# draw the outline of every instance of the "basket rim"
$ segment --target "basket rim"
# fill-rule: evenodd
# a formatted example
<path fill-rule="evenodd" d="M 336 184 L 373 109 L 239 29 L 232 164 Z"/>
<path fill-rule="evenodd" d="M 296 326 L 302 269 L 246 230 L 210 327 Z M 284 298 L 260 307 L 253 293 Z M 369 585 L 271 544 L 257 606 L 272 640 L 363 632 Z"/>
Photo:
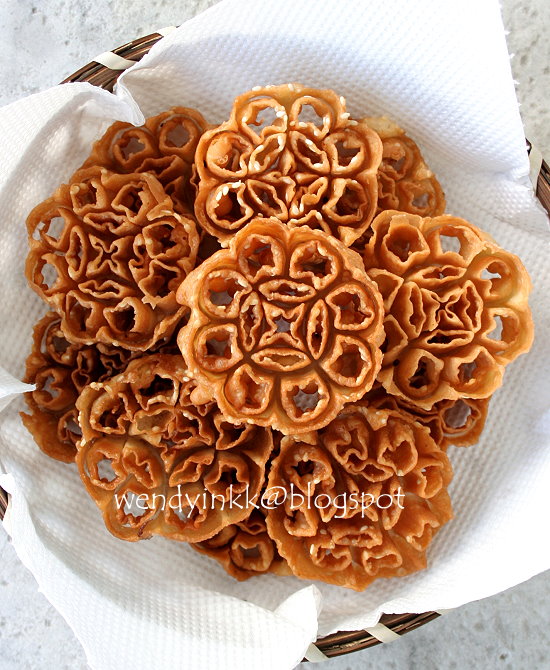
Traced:
<path fill-rule="evenodd" d="M 318 638 L 315 643 L 318 650 L 327 658 L 339 656 L 380 644 L 384 641 L 365 629 L 355 631 L 340 631 Z M 82 82 L 86 82 L 111 92 L 124 69 L 114 70 L 94 59 L 64 79 L 60 84 Z M 441 616 L 437 611 L 420 613 L 382 614 L 380 624 L 399 636 L 426 624 Z M 130 61 L 139 62 L 164 35 L 160 32 L 156 32 L 131 41 L 111 50 L 112 53 Z M 550 169 L 547 163 L 542 159 L 536 187 L 536 195 L 544 208 L 550 215 Z M 9 495 L 0 486 L 0 520 L 4 518 L 9 502 Z M 531 143 L 527 140 L 527 151 L 531 150 Z"/>

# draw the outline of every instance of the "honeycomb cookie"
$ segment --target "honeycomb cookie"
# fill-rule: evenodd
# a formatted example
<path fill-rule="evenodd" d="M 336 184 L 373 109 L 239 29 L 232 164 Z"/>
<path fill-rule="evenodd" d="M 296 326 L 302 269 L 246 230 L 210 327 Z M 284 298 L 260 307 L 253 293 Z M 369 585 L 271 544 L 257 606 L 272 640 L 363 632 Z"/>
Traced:
<path fill-rule="evenodd" d="M 272 427 L 286 434 L 301 433 L 321 427 L 333 419 L 345 403 L 359 399 L 372 387 L 382 358 L 380 346 L 384 338 L 382 300 L 375 284 L 365 274 L 359 256 L 325 233 L 304 227 L 291 228 L 275 220 L 256 219 L 233 238 L 228 249 L 218 251 L 187 277 L 178 290 L 177 299 L 190 309 L 189 323 L 179 332 L 178 343 L 197 387 L 196 398 L 214 399 L 228 420 Z"/>

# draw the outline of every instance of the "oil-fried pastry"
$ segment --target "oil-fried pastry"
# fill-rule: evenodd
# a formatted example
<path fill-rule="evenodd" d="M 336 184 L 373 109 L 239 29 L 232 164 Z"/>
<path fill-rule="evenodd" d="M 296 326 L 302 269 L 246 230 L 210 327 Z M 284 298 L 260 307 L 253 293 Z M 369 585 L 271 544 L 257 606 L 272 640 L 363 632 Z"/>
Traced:
<path fill-rule="evenodd" d="M 101 166 L 118 173 L 137 173 L 148 172 L 156 176 L 172 199 L 175 211 L 181 214 L 193 213 L 195 190 L 191 180 L 193 171 L 195 150 L 202 134 L 209 126 L 198 111 L 183 107 L 173 107 L 172 109 L 147 119 L 142 127 L 136 127 L 129 123 L 115 122 L 94 145 L 90 154 L 83 167 Z"/>
<path fill-rule="evenodd" d="M 63 334 L 60 325 L 60 317 L 54 312 L 50 312 L 35 325 L 33 337 L 33 348 L 27 359 L 24 382 L 36 385 L 36 390 L 27 393 L 25 399 L 31 414 L 21 413 L 22 420 L 40 448 L 49 456 L 64 462 L 74 462 L 76 453 L 76 445 L 81 436 L 75 403 L 79 393 L 88 384 L 94 381 L 102 381 L 122 371 L 133 355 L 132 351 L 103 344 L 89 345 L 70 343 Z"/>
<path fill-rule="evenodd" d="M 191 544 L 194 549 L 217 560 L 229 574 L 238 580 L 243 581 L 251 577 L 267 573 L 273 573 L 284 576 L 293 574 L 286 562 L 278 553 L 276 544 L 267 533 L 265 513 L 260 505 L 247 519 L 239 523 L 228 526 L 211 538 L 202 542 Z"/>
<path fill-rule="evenodd" d="M 426 551 L 434 535 L 453 516 L 447 488 L 452 476 L 451 466 L 444 451 L 436 445 L 427 428 L 400 411 L 376 409 L 360 402 L 349 405 L 326 427 L 305 437 L 283 437 L 280 453 L 272 463 L 265 495 L 269 504 L 267 527 L 270 536 L 276 541 L 278 550 L 297 576 L 363 591 L 375 578 L 403 576 L 426 567 Z"/>
<path fill-rule="evenodd" d="M 378 384 L 366 397 L 370 406 L 387 409 L 392 409 L 411 414 L 412 418 L 426 426 L 437 445 L 444 449 L 451 445 L 462 447 L 477 444 L 484 427 L 491 397 L 485 398 L 461 398 L 457 400 L 442 400 L 435 403 L 431 409 L 424 409 L 402 398 L 390 395 Z"/>
<path fill-rule="evenodd" d="M 366 276 L 359 256 L 325 233 L 304 227 L 292 228 L 275 220 L 257 219 L 236 235 L 228 248 L 217 252 L 189 275 L 178 290 L 177 299 L 190 309 L 189 323 L 178 334 L 178 343 L 198 388 L 195 397 L 214 398 L 223 414 L 231 421 L 244 421 L 274 428 L 286 434 L 300 433 L 326 425 L 346 403 L 361 398 L 372 386 L 381 362 L 383 306 L 376 284 Z"/>
<path fill-rule="evenodd" d="M 417 145 L 397 124 L 386 117 L 368 117 L 362 120 L 380 136 L 383 146 L 383 156 L 378 172 L 378 203 L 377 212 L 385 210 L 397 210 L 425 217 L 442 215 L 445 211 L 446 202 L 442 188 L 433 172 L 427 166 Z"/>
<path fill-rule="evenodd" d="M 380 138 L 366 123 L 353 120 L 346 110 L 344 98 L 329 90 L 314 89 L 295 84 L 278 86 L 258 87 L 236 98 L 228 121 L 204 133 L 197 146 L 196 161 L 198 191 L 195 203 L 195 211 L 199 225 L 212 235 L 226 242 L 256 216 L 274 217 L 293 226 L 307 226 L 335 236 L 348 246 L 367 229 L 376 212 L 378 187 L 376 174 L 382 157 L 382 144 Z"/>
<path fill-rule="evenodd" d="M 157 354 L 136 359 L 130 362 L 125 372 L 102 383 L 92 383 L 83 390 L 77 401 L 82 438 L 78 444 L 76 462 L 87 491 L 101 510 L 106 527 L 118 538 L 134 541 L 158 535 L 181 541 L 200 542 L 220 532 L 224 527 L 245 520 L 253 509 L 251 501 L 258 495 L 264 483 L 266 463 L 273 448 L 271 429 L 245 424 L 238 425 L 228 421 L 212 403 L 196 406 L 190 401 L 194 385 L 187 375 L 180 355 Z"/>
<path fill-rule="evenodd" d="M 489 236 L 465 220 L 450 216 L 423 218 L 402 212 L 388 211 L 378 215 L 372 225 L 372 236 L 364 248 L 363 257 L 367 273 L 378 285 L 384 299 L 386 339 L 383 346 L 384 358 L 378 378 L 388 393 L 404 399 L 423 409 L 429 409 L 440 400 L 457 400 L 461 398 L 488 398 L 500 386 L 505 366 L 530 348 L 533 336 L 533 326 L 528 301 L 531 284 L 528 274 L 518 257 L 498 247 Z"/>
<path fill-rule="evenodd" d="M 175 291 L 187 274 L 195 265 L 199 241 L 194 218 L 173 212 L 173 203 L 158 180 L 151 174 L 116 174 L 99 167 L 84 168 L 75 174 L 71 183 L 60 187 L 53 196 L 36 207 L 27 220 L 30 248 L 26 265 L 26 274 L 31 286 L 62 318 L 61 327 L 68 340 L 84 344 L 105 343 L 140 351 L 153 347 L 162 339 L 169 337 L 184 314 L 175 297 Z"/>

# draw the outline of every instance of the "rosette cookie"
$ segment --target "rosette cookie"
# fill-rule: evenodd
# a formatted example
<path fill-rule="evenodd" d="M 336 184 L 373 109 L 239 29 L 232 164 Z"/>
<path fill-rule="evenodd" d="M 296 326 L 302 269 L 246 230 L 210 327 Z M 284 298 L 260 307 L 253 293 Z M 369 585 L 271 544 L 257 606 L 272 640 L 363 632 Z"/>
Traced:
<path fill-rule="evenodd" d="M 195 190 L 191 183 L 195 151 L 200 137 L 209 126 L 198 111 L 183 107 L 175 107 L 167 111 L 147 119 L 142 127 L 136 127 L 129 123 L 115 122 L 94 145 L 90 155 L 82 167 L 101 166 L 118 173 L 139 173 L 148 172 L 155 175 L 173 201 L 175 210 L 181 214 L 193 213 Z"/>
<path fill-rule="evenodd" d="M 283 438 L 280 454 L 273 461 L 264 498 L 270 509 L 267 513 L 268 534 L 276 541 L 278 550 L 296 576 L 325 582 L 362 591 L 376 578 L 403 576 L 426 567 L 426 550 L 436 532 L 453 516 L 447 488 L 452 476 L 451 466 L 444 452 L 434 442 L 426 428 L 399 411 L 374 409 L 361 402 L 348 406 L 326 427 L 307 436 L 307 440 L 301 442 L 299 437 Z"/>
<path fill-rule="evenodd" d="M 465 398 L 457 400 L 442 400 L 435 403 L 431 409 L 423 409 L 402 398 L 387 394 L 381 386 L 380 388 L 370 393 L 366 399 L 371 407 L 399 410 L 411 415 L 413 419 L 426 426 L 437 445 L 444 449 L 451 445 L 462 447 L 469 446 L 477 443 L 483 430 L 487 416 L 490 398 Z"/>
<path fill-rule="evenodd" d="M 267 532 L 265 518 L 262 508 L 254 509 L 249 518 L 237 524 L 228 526 L 211 538 L 200 543 L 195 543 L 191 545 L 195 550 L 217 560 L 230 575 L 241 581 L 260 574 L 273 573 L 280 575 L 291 575 L 292 573 L 286 562 L 278 553 L 276 545 Z"/>
<path fill-rule="evenodd" d="M 143 352 L 169 336 L 184 314 L 175 297 L 175 290 L 195 264 L 199 241 L 194 219 L 174 213 L 172 201 L 156 178 L 149 173 L 121 175 L 99 168 L 89 168 L 77 172 L 72 183 L 60 187 L 53 196 L 36 207 L 27 219 L 30 247 L 26 267 L 26 274 L 32 288 L 62 317 L 61 327 L 69 341 L 87 344 L 101 342 Z"/>
<path fill-rule="evenodd" d="M 389 393 L 404 399 L 423 409 L 429 409 L 440 400 L 457 400 L 461 398 L 488 398 L 501 384 L 505 366 L 530 348 L 533 336 L 533 325 L 528 304 L 528 296 L 531 286 L 529 277 L 519 258 L 497 246 L 488 235 L 462 219 L 449 216 L 423 219 L 411 214 L 389 211 L 380 214 L 372 224 L 372 236 L 364 248 L 364 264 L 370 277 L 377 282 L 384 299 L 386 339 L 383 346 L 384 356 L 378 379 Z"/>
<path fill-rule="evenodd" d="M 382 156 L 382 143 L 377 134 L 365 123 L 352 120 L 345 108 L 345 100 L 332 91 L 307 88 L 297 84 L 258 87 L 236 98 L 228 121 L 204 134 L 198 144 L 196 155 L 198 183 L 195 211 L 199 225 L 224 243 L 256 216 L 272 217 L 295 226 L 309 226 L 335 236 L 348 246 L 366 230 L 375 214 L 378 188 L 376 175 Z"/>
<path fill-rule="evenodd" d="M 270 429 L 228 423 L 213 404 L 196 407 L 189 398 L 194 386 L 186 375 L 181 357 L 159 354 L 136 359 L 130 363 L 125 372 L 102 383 L 94 383 L 84 389 L 77 401 L 82 436 L 76 460 L 84 484 L 101 511 L 107 528 L 116 536 L 129 541 L 144 539 L 156 534 L 177 540 L 199 542 L 248 517 L 264 483 L 266 462 L 274 446 Z"/>
<path fill-rule="evenodd" d="M 438 216 L 444 213 L 446 204 L 443 191 L 433 172 L 428 168 L 416 143 L 395 123 L 386 117 L 368 117 L 362 120 L 380 136 L 383 146 L 382 160 L 378 172 L 378 212 L 385 210 L 397 210 L 422 216 Z"/>
<path fill-rule="evenodd" d="M 368 279 L 359 256 L 325 233 L 304 227 L 292 228 L 275 220 L 256 219 L 233 238 L 228 249 L 217 252 L 189 275 L 178 290 L 177 299 L 191 310 L 189 322 L 178 334 L 178 344 L 198 387 L 194 397 L 196 401 L 215 399 L 222 412 L 229 420 L 270 426 L 286 434 L 301 433 L 326 425 L 346 403 L 360 398 L 372 387 L 382 358 L 380 347 L 384 337 L 382 300 L 375 283 Z"/>
<path fill-rule="evenodd" d="M 76 444 L 81 436 L 75 403 L 79 393 L 89 383 L 106 379 L 123 370 L 133 354 L 125 349 L 102 344 L 88 346 L 70 343 L 63 334 L 60 325 L 60 317 L 51 311 L 35 325 L 33 337 L 33 348 L 26 362 L 25 382 L 36 385 L 36 389 L 24 395 L 31 414 L 21 413 L 21 418 L 38 445 L 48 456 L 64 462 L 74 462 L 76 453 Z"/>

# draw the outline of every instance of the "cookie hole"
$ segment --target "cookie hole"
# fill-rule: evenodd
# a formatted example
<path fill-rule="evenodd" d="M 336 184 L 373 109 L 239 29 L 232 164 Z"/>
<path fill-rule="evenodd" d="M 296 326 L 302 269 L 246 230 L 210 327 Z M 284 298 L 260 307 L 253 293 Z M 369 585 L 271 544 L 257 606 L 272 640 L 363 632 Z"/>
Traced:
<path fill-rule="evenodd" d="M 265 398 L 265 389 L 263 384 L 259 384 L 252 379 L 246 371 L 240 376 L 240 386 L 243 392 L 244 401 L 243 406 L 248 408 L 259 409 L 263 406 Z"/>
<path fill-rule="evenodd" d="M 298 140 L 297 144 L 297 148 L 302 157 L 308 159 L 313 165 L 317 165 L 318 163 L 322 163 L 322 156 L 320 150 L 314 151 L 317 149 L 311 140 L 309 140 L 301 136 Z"/>
<path fill-rule="evenodd" d="M 154 277 L 154 286 L 151 287 L 151 292 L 154 297 L 160 298 L 164 298 L 172 293 L 171 283 L 178 277 L 178 273 L 175 271 L 170 271 L 166 270 Z"/>
<path fill-rule="evenodd" d="M 145 501 L 132 492 L 127 492 L 124 498 L 124 503 L 123 512 L 126 517 L 131 517 L 134 519 L 138 519 L 144 516 L 147 511 L 147 506 Z"/>
<path fill-rule="evenodd" d="M 233 467 L 224 466 L 221 474 L 218 481 L 224 486 L 228 488 L 232 486 L 234 488 L 240 484 L 237 474 L 237 470 Z"/>
<path fill-rule="evenodd" d="M 248 560 L 252 560 L 257 559 L 262 557 L 259 547 L 256 545 L 252 547 L 245 548 L 239 545 L 237 548 L 243 559 Z"/>
<path fill-rule="evenodd" d="M 366 319 L 364 318 L 372 315 L 370 314 L 364 314 L 361 310 L 361 300 L 357 294 L 345 291 L 342 291 L 335 296 L 332 301 L 335 306 L 340 309 L 340 320 L 342 324 L 347 325 L 354 324 L 356 325 L 361 323 Z"/>
<path fill-rule="evenodd" d="M 97 473 L 100 480 L 104 482 L 111 482 L 116 479 L 117 476 L 113 468 L 111 460 L 105 458 L 97 463 Z"/>
<path fill-rule="evenodd" d="M 249 249 L 245 249 L 246 258 L 246 262 L 250 271 L 255 274 L 258 270 L 264 266 L 274 267 L 275 262 L 272 248 L 270 244 L 254 241 Z"/>
<path fill-rule="evenodd" d="M 428 366 L 426 361 L 421 358 L 418 362 L 417 368 L 415 372 L 409 379 L 409 385 L 411 388 L 420 389 L 427 387 L 429 385 Z"/>
<path fill-rule="evenodd" d="M 135 317 L 136 317 L 134 309 L 130 306 L 112 312 L 111 316 L 114 329 L 121 333 L 126 333 L 132 331 L 135 326 Z"/>
<path fill-rule="evenodd" d="M 324 120 L 315 109 L 312 105 L 308 104 L 301 105 L 300 111 L 297 118 L 298 122 L 304 123 L 308 123 L 312 124 L 318 128 L 318 129 L 322 129 L 324 126 Z"/>
<path fill-rule="evenodd" d="M 317 408 L 318 405 L 321 398 L 318 387 L 314 383 L 310 383 L 304 389 L 296 388 L 296 390 L 292 397 L 293 403 L 296 409 L 297 416 L 301 416 L 312 411 Z"/>
<path fill-rule="evenodd" d="M 503 333 L 504 325 L 503 320 L 500 315 L 495 315 L 494 318 L 495 326 L 488 334 L 489 339 L 496 341 L 501 341 Z"/>
<path fill-rule="evenodd" d="M 353 344 L 344 344 L 342 353 L 331 366 L 334 371 L 338 374 L 348 378 L 357 379 L 363 367 L 364 363 L 359 348 Z"/>
<path fill-rule="evenodd" d="M 213 305 L 226 307 L 232 303 L 236 295 L 243 287 L 235 280 L 231 278 L 220 278 L 210 280 L 209 295 L 209 300 Z"/>
<path fill-rule="evenodd" d="M 69 307 L 67 317 L 67 321 L 75 325 L 78 331 L 85 331 L 87 327 L 87 322 L 92 313 L 92 309 L 75 300 Z"/>
<path fill-rule="evenodd" d="M 190 518 L 190 510 L 188 507 L 178 506 L 173 508 L 173 512 L 177 519 L 183 523 L 186 523 Z"/>
<path fill-rule="evenodd" d="M 143 397 L 148 398 L 161 395 L 169 398 L 174 393 L 174 380 L 155 374 L 154 378 L 148 386 L 140 388 L 139 392 Z"/>
<path fill-rule="evenodd" d="M 465 383 L 470 381 L 470 380 L 474 379 L 477 368 L 478 367 L 475 360 L 470 362 L 464 363 L 459 366 L 459 378 L 461 383 Z"/>
<path fill-rule="evenodd" d="M 221 334 L 218 336 L 212 337 L 206 340 L 205 344 L 206 350 L 206 355 L 212 357 L 230 359 L 232 355 L 230 338 L 229 334 Z"/>
<path fill-rule="evenodd" d="M 223 171 L 227 177 L 229 173 L 235 173 L 239 171 L 241 166 L 241 160 L 243 153 L 249 153 L 251 148 L 249 143 L 234 133 L 224 133 L 214 138 L 207 150 L 205 161 L 205 167 L 216 172 Z"/>
<path fill-rule="evenodd" d="M 217 203 L 215 209 L 216 217 L 231 222 L 238 221 L 245 216 L 245 211 L 239 200 L 238 192 L 233 190 L 229 190 L 218 199 L 216 197 Z M 218 190 L 218 195 L 224 191 L 222 190 Z"/>
<path fill-rule="evenodd" d="M 53 387 L 54 379 L 53 375 L 49 374 L 40 384 L 38 378 L 35 380 L 40 390 L 47 394 L 50 398 L 52 400 L 56 399 L 59 396 L 60 390 Z"/>
<path fill-rule="evenodd" d="M 352 161 L 357 157 L 360 152 L 360 148 L 358 147 L 346 146 L 346 142 L 342 140 L 335 142 L 335 147 L 338 154 L 338 161 L 341 166 L 349 166 Z"/>
<path fill-rule="evenodd" d="M 47 235 L 54 240 L 58 240 L 61 236 L 65 227 L 65 219 L 61 216 L 56 216 L 48 221 L 45 225 L 47 229 Z"/>
<path fill-rule="evenodd" d="M 97 188 L 93 182 L 88 181 L 80 184 L 71 191 L 73 201 L 75 210 L 81 209 L 88 206 L 96 204 L 98 199 Z"/>
<path fill-rule="evenodd" d="M 337 202 L 335 208 L 336 214 L 340 216 L 348 216 L 357 213 L 364 201 L 364 196 L 358 187 L 353 187 L 347 184 L 342 195 Z"/>
<path fill-rule="evenodd" d="M 449 252 L 460 253 L 462 246 L 461 242 L 458 237 L 450 235 L 440 235 L 440 240 L 441 248 L 443 252 Z M 412 204 L 415 204 L 414 200 Z M 423 206 L 422 204 L 417 206 Z"/>
<path fill-rule="evenodd" d="M 407 261 L 410 254 L 423 250 L 423 245 L 420 236 L 420 231 L 409 229 L 405 231 L 399 231 L 402 235 L 390 234 L 387 244 L 387 249 L 403 262 Z"/>
<path fill-rule="evenodd" d="M 276 125 L 278 120 L 277 111 L 274 107 L 269 105 L 257 111 L 253 118 L 249 119 L 247 122 L 248 125 L 253 125 L 257 131 L 261 131 L 257 134 L 260 134 L 265 128 Z"/>
<path fill-rule="evenodd" d="M 118 204 L 131 212 L 139 212 L 143 204 L 141 196 L 141 192 L 132 186 L 127 186 L 121 190 L 118 200 Z"/>
<path fill-rule="evenodd" d="M 145 149 L 145 145 L 135 136 L 131 136 L 128 140 L 120 145 L 120 150 L 123 157 L 126 161 L 134 155 L 139 153 Z"/>
<path fill-rule="evenodd" d="M 191 136 L 187 128 L 181 123 L 177 123 L 170 128 L 166 134 L 167 145 L 176 148 L 181 148 L 185 146 L 189 141 Z"/>
<path fill-rule="evenodd" d="M 388 158 L 384 160 L 384 163 L 393 169 L 397 173 L 401 172 L 405 164 L 406 156 L 404 155 L 397 159 Z"/>
<path fill-rule="evenodd" d="M 453 406 L 446 410 L 444 414 L 444 421 L 447 426 L 453 429 L 457 429 L 465 427 L 469 418 L 472 413 L 471 407 L 462 400 L 458 400 Z"/>
<path fill-rule="evenodd" d="M 41 270 L 42 282 L 41 281 L 42 288 L 51 291 L 59 279 L 59 274 L 57 268 L 49 263 L 47 263 L 42 266 Z"/>
<path fill-rule="evenodd" d="M 305 461 L 301 460 L 294 468 L 297 474 L 301 477 L 314 474 L 315 470 L 315 464 L 311 461 Z"/>
<path fill-rule="evenodd" d="M 423 193 L 416 196 L 412 201 L 412 206 L 419 209 L 423 209 L 427 207 L 429 203 L 429 193 Z"/>
<path fill-rule="evenodd" d="M 491 281 L 497 279 L 502 279 L 502 275 L 497 271 L 491 271 L 489 268 L 492 266 L 489 266 L 483 270 L 481 274 L 482 279 Z"/>
<path fill-rule="evenodd" d="M 282 316 L 274 320 L 276 327 L 276 333 L 285 333 L 290 331 L 292 322 L 287 320 Z"/>
<path fill-rule="evenodd" d="M 67 422 L 65 420 L 64 426 L 65 430 L 73 435 L 73 436 L 80 437 L 82 436 L 82 431 L 78 423 L 72 415 Z"/>

